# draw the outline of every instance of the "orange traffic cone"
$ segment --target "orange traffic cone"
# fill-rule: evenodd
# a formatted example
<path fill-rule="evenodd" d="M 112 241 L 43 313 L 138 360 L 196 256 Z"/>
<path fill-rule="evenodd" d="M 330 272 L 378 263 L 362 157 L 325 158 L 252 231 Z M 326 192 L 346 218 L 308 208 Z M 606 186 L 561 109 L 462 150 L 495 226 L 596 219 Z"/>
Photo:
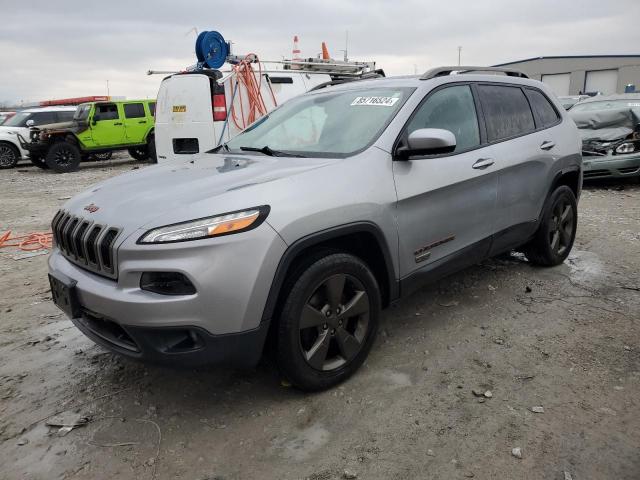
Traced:
<path fill-rule="evenodd" d="M 322 42 L 322 59 L 325 60 L 330 60 L 331 57 L 330 56 L 325 42 Z"/>
<path fill-rule="evenodd" d="M 300 57 L 301 53 L 298 44 L 298 37 L 299 36 L 295 35 L 293 40 L 292 61 L 295 62 L 299 62 L 303 59 Z M 301 65 L 293 64 L 292 66 L 291 64 L 291 69 L 301 69 Z"/>

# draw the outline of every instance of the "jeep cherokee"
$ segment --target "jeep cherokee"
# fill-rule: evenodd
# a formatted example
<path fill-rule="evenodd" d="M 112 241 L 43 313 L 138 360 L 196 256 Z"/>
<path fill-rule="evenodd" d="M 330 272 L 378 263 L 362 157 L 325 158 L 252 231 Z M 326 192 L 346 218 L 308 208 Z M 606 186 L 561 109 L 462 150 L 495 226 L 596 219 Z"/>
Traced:
<path fill-rule="evenodd" d="M 572 248 L 577 226 L 577 202 L 582 184 L 581 147 L 576 126 L 546 86 L 511 70 L 497 70 L 507 75 L 481 74 L 478 67 L 443 67 L 419 76 L 358 81 L 295 97 L 256 122 L 240 135 L 213 150 L 181 162 L 155 166 L 104 181 L 67 202 L 52 221 L 56 247 L 48 260 L 53 298 L 82 332 L 99 344 L 132 358 L 186 365 L 220 362 L 253 366 L 260 358 L 268 336 L 282 374 L 300 389 L 312 391 L 327 388 L 347 378 L 365 361 L 376 335 L 381 309 L 427 282 L 511 249 L 522 249 L 532 263 L 548 266 L 562 264 Z"/>

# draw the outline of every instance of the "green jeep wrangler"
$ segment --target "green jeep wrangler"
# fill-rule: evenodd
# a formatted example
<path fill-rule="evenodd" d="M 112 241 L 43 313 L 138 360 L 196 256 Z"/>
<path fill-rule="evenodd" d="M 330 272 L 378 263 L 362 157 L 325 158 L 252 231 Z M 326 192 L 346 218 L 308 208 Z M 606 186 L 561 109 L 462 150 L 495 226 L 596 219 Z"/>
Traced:
<path fill-rule="evenodd" d="M 111 152 L 126 149 L 134 159 L 156 161 L 154 129 L 155 100 L 128 100 L 124 101 L 90 102 L 79 105 L 71 122 L 59 123 L 32 127 L 30 131 L 30 141 L 20 138 L 21 145 L 29 152 L 30 161 L 39 167 L 61 173 L 73 171 L 77 169 L 81 161 L 107 159 L 111 157 Z"/>

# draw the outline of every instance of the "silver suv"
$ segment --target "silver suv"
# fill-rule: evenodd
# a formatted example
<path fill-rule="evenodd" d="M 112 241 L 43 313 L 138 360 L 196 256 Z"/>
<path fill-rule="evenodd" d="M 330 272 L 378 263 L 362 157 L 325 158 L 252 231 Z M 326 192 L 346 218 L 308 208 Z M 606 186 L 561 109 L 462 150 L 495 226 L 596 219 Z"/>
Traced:
<path fill-rule="evenodd" d="M 577 226 L 577 202 L 582 186 L 581 145 L 576 126 L 547 88 L 515 71 L 466 67 L 434 69 L 421 76 L 358 81 L 297 96 L 261 119 L 228 143 L 188 160 L 146 168 L 104 181 L 67 202 L 52 221 L 56 246 L 49 260 L 52 297 L 80 329 L 97 343 L 129 357 L 186 365 L 220 362 L 249 366 L 258 362 L 267 343 L 273 348 L 281 373 L 302 390 L 323 390 L 347 378 L 364 362 L 375 339 L 381 309 L 428 282 L 502 252 L 520 248 L 534 264 L 549 266 L 563 263 L 572 248 Z"/>

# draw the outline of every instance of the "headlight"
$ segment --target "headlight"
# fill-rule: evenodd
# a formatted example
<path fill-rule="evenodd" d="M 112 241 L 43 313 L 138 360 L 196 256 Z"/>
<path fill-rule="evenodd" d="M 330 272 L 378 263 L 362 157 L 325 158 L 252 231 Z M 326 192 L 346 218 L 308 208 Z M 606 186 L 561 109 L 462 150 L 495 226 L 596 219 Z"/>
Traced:
<path fill-rule="evenodd" d="M 626 154 L 631 153 L 635 151 L 635 146 L 633 143 L 627 142 L 616 147 L 615 152 L 619 154 Z"/>
<path fill-rule="evenodd" d="M 203 218 L 160 227 L 150 230 L 140 237 L 138 244 L 150 244 L 178 242 L 201 239 L 243 232 L 258 227 L 265 219 L 271 209 L 267 206 L 260 206 L 240 211 L 232 212 L 216 216 Z"/>

